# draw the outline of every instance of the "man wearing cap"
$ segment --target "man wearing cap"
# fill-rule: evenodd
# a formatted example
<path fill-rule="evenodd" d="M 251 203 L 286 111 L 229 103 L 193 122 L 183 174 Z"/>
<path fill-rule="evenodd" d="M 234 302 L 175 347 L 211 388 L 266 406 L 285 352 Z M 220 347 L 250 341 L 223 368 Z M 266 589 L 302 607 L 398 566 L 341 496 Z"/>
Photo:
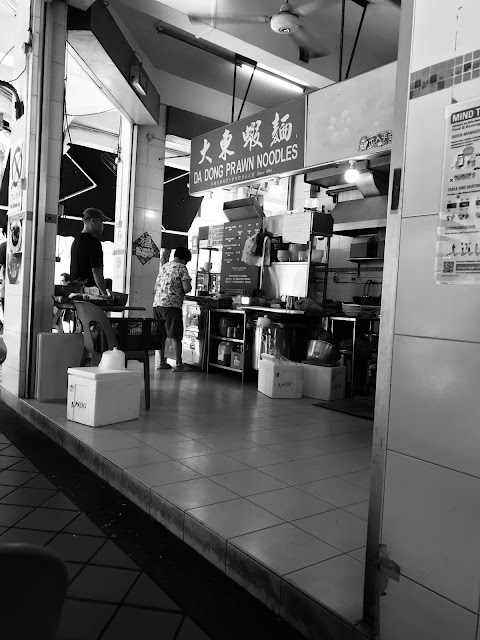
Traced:
<path fill-rule="evenodd" d="M 88 208 L 82 213 L 83 225 L 83 229 L 81 233 L 74 241 L 71 248 L 70 282 L 79 281 L 85 282 L 85 287 L 97 287 L 101 295 L 106 295 L 106 288 L 103 270 L 103 252 L 102 245 L 99 239 L 103 231 L 103 225 L 104 221 L 110 221 L 110 218 L 104 215 L 103 212 L 95 208 Z"/>

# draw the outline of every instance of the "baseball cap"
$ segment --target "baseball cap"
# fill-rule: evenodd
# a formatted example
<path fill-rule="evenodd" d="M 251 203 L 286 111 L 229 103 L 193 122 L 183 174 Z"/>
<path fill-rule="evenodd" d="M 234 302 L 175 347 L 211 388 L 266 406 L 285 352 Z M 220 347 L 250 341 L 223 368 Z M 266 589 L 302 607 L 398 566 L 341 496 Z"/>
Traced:
<path fill-rule="evenodd" d="M 105 222 L 107 221 L 111 221 L 111 218 L 107 216 L 100 210 L 96 208 L 88 208 L 83 211 L 82 218 L 85 220 L 91 219 L 98 218 Z"/>

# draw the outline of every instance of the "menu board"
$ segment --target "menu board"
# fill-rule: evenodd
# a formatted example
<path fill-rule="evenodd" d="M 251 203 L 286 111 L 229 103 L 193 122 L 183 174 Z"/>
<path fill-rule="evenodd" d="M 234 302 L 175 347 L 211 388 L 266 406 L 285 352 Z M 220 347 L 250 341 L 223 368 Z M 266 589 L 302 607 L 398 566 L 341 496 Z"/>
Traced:
<path fill-rule="evenodd" d="M 222 223 L 221 225 L 217 225 L 209 227 L 208 234 L 208 247 L 222 247 L 223 243 L 224 226 Z"/>
<path fill-rule="evenodd" d="M 443 182 L 436 250 L 435 275 L 436 283 L 480 284 L 480 100 L 479 98 L 450 106 L 446 110 L 446 121 L 447 127 L 445 145 Z"/>
<path fill-rule="evenodd" d="M 258 266 L 248 265 L 242 261 L 242 256 L 245 243 L 253 234 L 261 229 L 262 223 L 261 219 L 254 219 L 231 223 L 224 224 L 223 250 L 221 273 L 221 281 L 220 290 L 227 295 L 233 296 L 248 292 L 251 294 L 253 289 L 258 289 L 259 283 L 260 269 Z"/>

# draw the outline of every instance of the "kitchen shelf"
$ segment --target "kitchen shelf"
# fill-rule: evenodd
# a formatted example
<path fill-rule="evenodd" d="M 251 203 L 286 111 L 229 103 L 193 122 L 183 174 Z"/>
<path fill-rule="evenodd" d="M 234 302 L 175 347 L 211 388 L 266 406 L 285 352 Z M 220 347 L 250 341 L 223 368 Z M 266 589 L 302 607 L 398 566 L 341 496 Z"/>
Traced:
<path fill-rule="evenodd" d="M 215 339 L 228 342 L 232 342 L 242 344 L 244 343 L 244 340 L 231 338 L 229 337 L 224 337 L 212 335 L 210 337 L 213 339 Z"/>
<path fill-rule="evenodd" d="M 224 365 L 220 365 L 215 363 L 209 362 L 209 367 L 212 367 L 224 370 L 231 371 L 239 373 L 243 373 L 242 369 L 235 368 L 233 367 L 229 367 Z"/>
<path fill-rule="evenodd" d="M 366 257 L 362 258 L 358 257 L 360 258 L 349 258 L 350 263 L 351 262 L 357 262 L 375 261 L 382 262 L 384 261 L 384 257 Z"/>

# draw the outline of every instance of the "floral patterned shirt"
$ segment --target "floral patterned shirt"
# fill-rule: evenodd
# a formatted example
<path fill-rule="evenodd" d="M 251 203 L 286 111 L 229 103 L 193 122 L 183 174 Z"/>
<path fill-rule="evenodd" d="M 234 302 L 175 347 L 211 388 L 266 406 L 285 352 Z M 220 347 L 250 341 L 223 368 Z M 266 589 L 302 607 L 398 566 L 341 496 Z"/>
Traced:
<path fill-rule="evenodd" d="M 162 266 L 157 278 L 155 288 L 155 293 L 153 307 L 171 307 L 182 308 L 185 293 L 183 288 L 182 281 L 191 279 L 186 266 L 176 261 L 172 261 Z"/>

